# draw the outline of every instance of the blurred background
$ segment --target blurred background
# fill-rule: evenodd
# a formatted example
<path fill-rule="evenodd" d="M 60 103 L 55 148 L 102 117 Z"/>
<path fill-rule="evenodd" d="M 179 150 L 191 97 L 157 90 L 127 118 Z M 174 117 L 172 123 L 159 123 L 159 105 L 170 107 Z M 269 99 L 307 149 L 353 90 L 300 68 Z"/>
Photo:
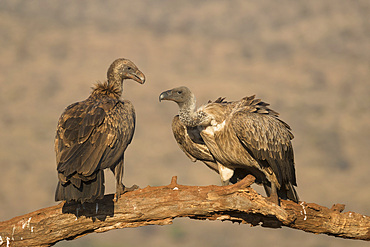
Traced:
<path fill-rule="evenodd" d="M 370 81 L 370 1 L 319 0 L 305 1 L 284 0 L 280 1 L 246 1 L 242 0 L 184 1 L 114 1 L 0 0 L 0 221 L 56 204 L 54 197 L 57 180 L 54 148 L 53 143 L 57 121 L 64 108 L 70 104 L 88 97 L 95 82 L 105 80 L 107 68 L 115 58 L 124 57 L 130 59 L 146 74 L 147 84 L 140 85 L 132 81 L 125 82 L 124 98 L 132 101 L 136 108 L 137 124 L 133 143 L 127 148 L 124 182 L 129 186 L 135 183 L 142 187 L 169 184 L 172 176 L 177 175 L 179 184 L 194 185 L 220 184 L 220 178 L 200 162 L 192 163 L 178 147 L 172 135 L 171 122 L 177 111 L 176 103 L 158 103 L 158 96 L 162 91 L 185 84 L 194 92 L 200 105 L 221 96 L 233 101 L 254 94 L 270 104 L 293 129 L 298 190 L 301 200 L 330 207 L 335 203 L 346 203 L 346 210 L 370 215 Z M 99 234 L 91 234 L 76 240 L 59 242 L 56 246 L 181 246 L 278 246 L 365 246 L 364 242 L 311 234 L 286 228 L 272 229 L 230 223 L 176 219 L 171 226 L 154 226 L 117 230 Z M 115 193 L 113 175 L 106 171 L 107 193 Z"/>

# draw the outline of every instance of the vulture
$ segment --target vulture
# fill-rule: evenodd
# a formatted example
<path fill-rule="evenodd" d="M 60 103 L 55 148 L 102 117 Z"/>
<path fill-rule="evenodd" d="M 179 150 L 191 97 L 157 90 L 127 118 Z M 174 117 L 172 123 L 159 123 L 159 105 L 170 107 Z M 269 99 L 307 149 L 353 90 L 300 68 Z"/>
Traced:
<path fill-rule="evenodd" d="M 58 177 L 59 180 L 55 195 L 55 201 L 73 201 L 81 203 L 94 201 L 103 197 L 105 188 L 104 183 L 104 169 L 109 168 L 113 172 L 116 182 L 116 200 L 123 193 L 137 188 L 137 185 L 128 188 L 123 185 L 122 180 L 124 169 L 124 152 L 132 140 L 135 128 L 135 112 L 131 101 L 121 99 L 123 91 L 123 80 L 131 79 L 141 84 L 145 83 L 145 75 L 129 60 L 121 58 L 115 60 L 110 66 L 107 72 L 107 81 L 99 82 L 94 86 L 91 94 L 86 100 L 69 105 L 60 116 L 57 126 L 55 141 L 55 147 Z"/>
<path fill-rule="evenodd" d="M 235 183 L 250 173 L 256 178 L 256 183 L 263 186 L 270 201 L 279 204 L 279 199 L 289 199 L 295 202 L 300 201 L 294 186 L 297 186 L 296 180 L 293 149 L 291 141 L 294 137 L 288 124 L 278 118 L 278 113 L 267 107 L 270 105 L 253 96 L 246 97 L 238 101 L 227 102 L 224 98 L 220 98 L 196 109 L 196 100 L 194 94 L 186 87 L 182 86 L 160 93 L 159 101 L 166 100 L 177 102 L 179 109 L 179 114 L 174 117 L 172 124 L 173 134 L 181 150 L 194 162 L 198 160 L 202 161 L 210 168 L 220 174 L 222 185 L 227 185 L 231 182 Z"/>

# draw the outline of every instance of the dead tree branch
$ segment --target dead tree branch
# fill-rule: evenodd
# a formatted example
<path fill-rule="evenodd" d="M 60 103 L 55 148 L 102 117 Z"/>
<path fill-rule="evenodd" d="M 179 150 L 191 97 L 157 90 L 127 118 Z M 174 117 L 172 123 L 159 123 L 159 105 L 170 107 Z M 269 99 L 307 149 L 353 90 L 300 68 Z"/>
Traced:
<path fill-rule="evenodd" d="M 117 203 L 113 199 L 113 195 L 108 195 L 99 201 L 82 205 L 61 203 L 58 205 L 46 208 L 21 216 L 0 223 L 0 246 L 50 246 L 61 240 L 71 240 L 95 232 L 99 233 L 119 228 L 134 227 L 149 225 L 164 225 L 171 224 L 173 219 L 179 217 L 186 217 L 199 220 L 226 220 L 241 223 L 247 223 L 255 226 L 260 224 L 264 227 L 278 228 L 284 226 L 314 233 L 321 233 L 343 238 L 366 240 L 370 241 L 370 217 L 352 212 L 343 213 L 344 205 L 336 204 L 331 209 L 312 203 L 300 202 L 300 204 L 282 200 L 280 207 L 270 202 L 249 187 L 254 182 L 254 178 L 250 175 L 236 184 L 222 187 L 213 185 L 207 186 L 186 186 L 177 184 L 177 180 L 174 176 L 170 185 L 157 187 L 148 187 L 124 194 Z"/>

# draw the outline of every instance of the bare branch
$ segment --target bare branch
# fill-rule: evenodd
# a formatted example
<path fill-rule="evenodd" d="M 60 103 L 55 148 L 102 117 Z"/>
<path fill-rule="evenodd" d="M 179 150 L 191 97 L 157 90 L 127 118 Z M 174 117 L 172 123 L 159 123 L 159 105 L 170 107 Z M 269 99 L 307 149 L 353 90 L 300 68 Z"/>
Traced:
<path fill-rule="evenodd" d="M 177 178 L 173 177 L 170 186 L 148 187 L 124 194 L 116 203 L 112 195 L 108 195 L 95 203 L 86 203 L 82 205 L 61 203 L 58 205 L 46 208 L 21 216 L 0 223 L 0 246 L 50 246 L 61 240 L 71 240 L 93 232 L 103 232 L 118 228 L 135 227 L 149 225 L 164 225 L 171 224 L 173 219 L 177 217 L 186 217 L 199 220 L 225 220 L 242 223 L 247 223 L 254 226 L 259 225 L 276 228 L 284 226 L 314 233 L 321 233 L 338 237 L 370 241 L 370 217 L 352 212 L 343 213 L 344 205 L 336 204 L 330 209 L 313 203 L 282 201 L 280 207 L 270 202 L 249 187 L 254 181 L 254 177 L 248 176 L 237 184 L 222 187 L 213 185 L 207 186 L 186 186 L 177 184 Z"/>

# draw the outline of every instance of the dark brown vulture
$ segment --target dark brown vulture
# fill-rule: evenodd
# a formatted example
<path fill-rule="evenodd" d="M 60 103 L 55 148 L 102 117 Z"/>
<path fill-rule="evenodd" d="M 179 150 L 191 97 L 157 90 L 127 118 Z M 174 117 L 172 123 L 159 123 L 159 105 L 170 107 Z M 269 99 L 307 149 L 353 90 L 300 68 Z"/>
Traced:
<path fill-rule="evenodd" d="M 170 100 L 176 102 L 179 107 L 179 114 L 173 118 L 172 128 L 175 138 L 180 147 L 192 161 L 202 160 L 206 165 L 220 174 L 223 186 L 251 174 L 256 177 L 256 183 L 264 186 L 267 195 L 274 202 L 278 204 L 280 198 L 298 202 L 298 196 L 295 190 L 296 180 L 293 150 L 291 142 L 293 138 L 289 125 L 278 118 L 278 113 L 268 108 L 268 104 L 252 96 L 243 98 L 239 101 L 226 102 L 222 97 L 196 109 L 196 102 L 194 94 L 186 87 L 178 87 L 160 94 L 159 100 Z"/>
<path fill-rule="evenodd" d="M 133 79 L 141 84 L 145 83 L 145 75 L 129 60 L 121 58 L 114 61 L 110 66 L 107 73 L 107 82 L 99 82 L 94 86 L 91 94 L 86 100 L 72 104 L 65 109 L 58 122 L 55 140 L 55 146 L 58 176 L 59 180 L 55 196 L 55 201 L 64 201 L 91 202 L 104 196 L 104 169 L 109 167 L 114 174 L 116 181 L 116 199 L 125 192 L 138 187 L 127 188 L 123 185 L 122 180 L 124 168 L 124 153 L 133 138 L 135 126 L 135 112 L 131 101 L 120 99 L 123 91 L 123 79 Z"/>

